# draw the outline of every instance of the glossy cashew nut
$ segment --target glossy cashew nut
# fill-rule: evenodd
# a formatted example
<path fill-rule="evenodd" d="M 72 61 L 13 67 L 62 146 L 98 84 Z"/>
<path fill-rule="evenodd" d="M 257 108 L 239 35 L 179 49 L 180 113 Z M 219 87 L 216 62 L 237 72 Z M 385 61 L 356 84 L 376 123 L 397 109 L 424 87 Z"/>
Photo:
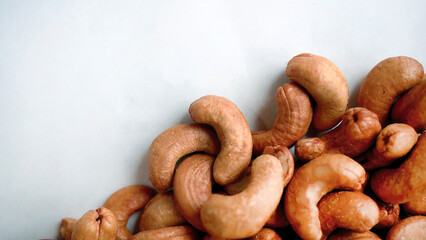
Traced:
<path fill-rule="evenodd" d="M 62 239 L 66 240 L 70 240 L 71 238 L 73 229 L 76 224 L 78 220 L 73 218 L 63 218 L 61 222 L 60 229 L 60 235 Z"/>
<path fill-rule="evenodd" d="M 117 231 L 117 220 L 113 213 L 106 208 L 102 207 L 96 210 L 90 210 L 79 219 L 74 227 L 71 238 L 73 240 L 84 240 L 88 239 L 93 240 L 111 240 L 116 239 Z"/>
<path fill-rule="evenodd" d="M 153 186 L 160 191 L 164 191 L 170 188 L 172 184 L 173 175 L 176 164 L 181 157 L 194 152 L 205 152 L 209 154 L 216 155 L 220 149 L 220 144 L 214 131 L 209 126 L 198 124 L 179 124 L 168 129 L 155 138 L 148 152 L 148 166 L 149 178 Z"/>
<path fill-rule="evenodd" d="M 385 202 L 396 204 L 406 203 L 415 198 L 420 194 L 426 192 L 426 174 L 425 176 L 426 168 L 426 133 L 423 133 L 419 138 L 417 143 L 411 152 L 408 157 L 400 167 L 395 169 L 384 169 L 376 171 L 372 176 L 370 183 L 370 185 L 373 191 L 379 198 Z"/>
<path fill-rule="evenodd" d="M 298 140 L 302 138 L 308 131 L 312 119 L 313 111 L 309 96 L 304 89 L 295 83 L 287 83 L 277 89 L 275 98 L 278 106 L 278 113 L 272 128 L 268 130 L 252 131 L 253 143 L 253 152 L 256 154 L 261 154 L 266 146 L 281 146 L 290 147 Z"/>
<path fill-rule="evenodd" d="M 238 194 L 231 196 L 226 196 L 214 194 L 205 202 L 201 208 L 201 219 L 205 228 L 210 235 L 221 238 L 245 238 L 253 235 L 260 231 L 279 203 L 284 188 L 283 179 L 283 170 L 280 161 L 275 157 L 271 155 L 261 155 L 253 161 L 251 170 L 250 181 L 245 190 Z"/>
<path fill-rule="evenodd" d="M 301 85 L 313 98 L 316 102 L 316 107 L 314 111 L 313 122 L 313 126 L 319 130 L 327 130 L 337 125 L 342 118 L 348 104 L 349 94 L 348 84 L 343 74 L 335 64 L 326 58 L 312 54 L 305 53 L 293 57 L 289 62 L 286 69 L 286 75 L 293 81 Z"/>
<path fill-rule="evenodd" d="M 133 240 L 167 240 L 171 239 L 182 240 L 196 240 L 200 239 L 201 235 L 200 232 L 191 226 L 187 225 L 183 225 L 181 226 L 175 226 L 158 229 L 152 230 L 143 231 L 136 234 L 130 239 Z"/>
<path fill-rule="evenodd" d="M 132 234 L 127 228 L 127 223 L 131 215 L 138 210 L 145 206 L 148 202 L 155 194 L 155 190 L 149 187 L 141 185 L 131 185 L 120 189 L 111 195 L 105 202 L 104 207 L 108 208 L 113 212 L 117 219 L 118 230 L 117 235 L 117 240 L 126 240 L 131 238 Z"/>
<path fill-rule="evenodd" d="M 340 229 L 335 231 L 326 239 L 329 240 L 382 240 L 379 236 L 374 233 L 369 231 L 363 232 L 358 232 L 344 229 Z"/>
<path fill-rule="evenodd" d="M 424 239 L 426 235 L 426 216 L 413 216 L 404 219 L 395 224 L 389 231 L 387 235 L 386 240 L 390 240 L 411 239 Z"/>
<path fill-rule="evenodd" d="M 364 80 L 359 93 L 358 100 L 358 106 L 364 107 L 377 114 L 382 125 L 385 126 L 388 121 L 390 109 L 396 98 L 401 94 L 413 87 L 420 82 L 424 74 L 423 66 L 417 61 L 415 59 L 403 56 L 395 57 L 388 58 L 380 62 L 375 66 L 373 67 Z"/>
<path fill-rule="evenodd" d="M 183 160 L 176 170 L 173 185 L 174 187 L 173 192 L 179 210 L 191 225 L 200 230 L 205 231 L 201 221 L 200 213 L 201 207 L 210 197 L 212 193 L 213 180 L 212 173 L 214 157 L 206 154 L 195 154 Z"/>
<path fill-rule="evenodd" d="M 212 95 L 208 95 L 200 98 L 191 104 L 189 110 L 191 117 L 195 122 L 208 124 L 214 127 L 221 143 L 221 148 L 213 167 L 213 177 L 217 184 L 224 185 L 229 184 L 237 179 L 248 165 L 251 159 L 252 149 L 253 145 L 250 128 L 243 114 L 234 103 L 227 99 L 222 97 Z"/>
<path fill-rule="evenodd" d="M 295 173 L 287 188 L 284 200 L 285 209 L 287 217 L 292 227 L 301 238 L 306 239 L 321 239 L 325 237 L 322 231 L 317 204 L 324 195 L 336 188 L 351 190 L 362 190 L 366 179 L 366 174 L 364 168 L 354 160 L 342 154 L 324 154 L 316 158 L 299 168 Z"/>
<path fill-rule="evenodd" d="M 139 227 L 139 231 L 153 230 L 167 227 L 183 225 L 187 222 L 186 221 L 177 208 L 175 200 L 173 196 L 173 192 L 170 191 L 166 192 L 159 193 L 152 198 L 145 206 L 140 217 Z"/>

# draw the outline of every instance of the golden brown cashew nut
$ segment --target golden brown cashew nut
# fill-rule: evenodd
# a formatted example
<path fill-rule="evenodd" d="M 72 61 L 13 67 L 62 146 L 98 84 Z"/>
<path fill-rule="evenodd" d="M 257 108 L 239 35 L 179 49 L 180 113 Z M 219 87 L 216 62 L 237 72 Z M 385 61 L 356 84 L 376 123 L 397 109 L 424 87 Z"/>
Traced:
<path fill-rule="evenodd" d="M 167 240 L 171 239 L 176 240 L 196 240 L 200 239 L 201 235 L 200 232 L 191 226 L 187 225 L 182 225 L 184 226 L 175 226 L 158 229 L 139 232 L 132 237 L 131 240 Z"/>
<path fill-rule="evenodd" d="M 378 223 L 379 219 L 379 209 L 375 201 L 361 192 L 342 191 L 327 194 L 318 202 L 319 217 L 323 234 L 326 236 L 330 235 L 335 229 L 340 228 L 348 229 L 359 232 L 369 231 L 372 227 Z"/>
<path fill-rule="evenodd" d="M 149 179 L 155 188 L 161 191 L 165 191 L 171 187 L 175 166 L 179 159 L 188 154 L 202 151 L 216 156 L 220 149 L 220 144 L 214 131 L 208 125 L 194 124 L 179 124 L 168 129 L 155 138 L 149 149 L 148 156 Z"/>
<path fill-rule="evenodd" d="M 191 104 L 189 110 L 191 117 L 195 122 L 208 124 L 214 127 L 221 143 L 221 149 L 215 161 L 213 168 L 213 177 L 217 184 L 224 185 L 229 184 L 237 179 L 248 165 L 251 159 L 252 149 L 253 145 L 250 128 L 243 114 L 234 103 L 227 99 L 222 97 L 212 95 L 208 95 L 198 99 Z"/>
<path fill-rule="evenodd" d="M 419 132 L 426 130 L 426 93 L 426 74 L 420 83 L 415 86 L 401 97 L 396 102 L 393 106 L 391 116 L 392 121 L 405 123 L 413 127 Z"/>
<path fill-rule="evenodd" d="M 116 239 L 117 229 L 117 220 L 113 213 L 106 208 L 102 207 L 96 210 L 90 210 L 79 219 L 76 224 L 72 233 L 71 240 L 109 240 Z"/>
<path fill-rule="evenodd" d="M 404 163 L 398 169 L 383 169 L 376 172 L 371 177 L 370 185 L 374 193 L 382 200 L 389 203 L 398 204 L 405 203 L 410 201 L 420 194 L 426 192 L 426 161 L 424 161 L 426 158 L 426 133 L 423 133 L 420 137 L 417 143 Z"/>
<path fill-rule="evenodd" d="M 367 170 L 374 170 L 383 167 L 391 165 L 395 160 L 404 156 L 410 151 L 417 141 L 418 137 L 415 129 L 410 126 L 406 124 L 402 124 L 394 123 L 396 124 L 391 124 L 382 129 L 377 138 L 375 147 L 370 151 L 366 154 L 366 158 L 367 162 L 362 163 L 363 167 Z"/>
<path fill-rule="evenodd" d="M 390 240 L 411 239 L 425 239 L 426 233 L 426 216 L 413 216 L 404 219 L 395 224 L 389 231 L 386 240 Z"/>
<path fill-rule="evenodd" d="M 392 226 L 399 220 L 400 208 L 398 204 L 394 204 L 386 203 L 380 200 L 377 200 L 376 203 L 378 204 L 379 210 L 379 222 L 372 228 L 377 229 L 382 229 L 389 228 Z"/>
<path fill-rule="evenodd" d="M 173 192 L 169 191 L 165 192 L 159 193 L 152 198 L 145 206 L 140 217 L 139 227 L 139 231 L 153 230 L 167 227 L 183 225 L 187 222 L 178 210 L 177 205 L 173 196 Z"/>
<path fill-rule="evenodd" d="M 358 106 L 364 107 L 377 114 L 382 125 L 385 126 L 388 120 L 389 112 L 393 103 L 397 96 L 403 93 L 413 87 L 420 82 L 424 74 L 423 66 L 417 61 L 415 59 L 403 56 L 395 57 L 388 58 L 380 62 L 375 66 L 372 69 L 365 78 L 360 90 L 358 98 Z"/>
<path fill-rule="evenodd" d="M 213 194 L 204 204 L 201 208 L 201 219 L 205 228 L 210 235 L 221 238 L 245 238 L 253 235 L 260 231 L 279 203 L 284 188 L 283 179 L 283 172 L 281 163 L 276 157 L 269 155 L 261 155 L 253 161 L 249 184 L 243 192 L 232 196 L 224 196 L 217 194 Z"/>
<path fill-rule="evenodd" d="M 306 239 L 320 239 L 324 238 L 321 228 L 317 204 L 324 195 L 336 188 L 351 190 L 361 190 L 366 180 L 366 174 L 364 168 L 354 160 L 342 154 L 325 154 L 312 160 L 298 169 L 295 173 L 287 188 L 284 200 L 285 209 L 287 217 L 292 227 L 301 238 Z"/>
<path fill-rule="evenodd" d="M 343 116 L 342 122 L 338 127 L 318 138 L 307 138 L 298 140 L 295 146 L 295 154 L 297 158 L 304 161 L 308 161 L 321 155 L 327 153 L 340 153 L 352 157 L 357 156 L 366 151 L 370 146 L 374 144 L 375 140 L 381 129 L 381 127 L 376 114 L 364 108 L 355 107 L 347 110 Z"/>
<path fill-rule="evenodd" d="M 131 215 L 138 210 L 145 206 L 148 202 L 155 194 L 155 190 L 149 187 L 141 185 L 131 185 L 120 189 L 111 195 L 105 202 L 104 207 L 108 208 L 113 212 L 117 219 L 118 230 L 117 235 L 117 240 L 126 240 L 131 238 L 132 234 L 127 228 L 127 223 Z"/>
<path fill-rule="evenodd" d="M 213 179 L 212 174 L 214 157 L 206 154 L 195 154 L 183 160 L 176 170 L 173 185 L 174 187 L 173 192 L 179 210 L 191 225 L 200 230 L 205 231 L 201 221 L 200 213 L 201 207 L 210 197 L 212 194 Z"/>
<path fill-rule="evenodd" d="M 71 238 L 73 229 L 76 224 L 78 220 L 73 218 L 63 218 L 61 222 L 60 229 L 60 235 L 62 239 L 66 240 L 70 240 Z"/>
<path fill-rule="evenodd" d="M 348 104 L 349 94 L 348 86 L 345 78 L 343 74 L 335 64 L 326 58 L 312 54 L 305 53 L 296 56 L 291 59 L 287 65 L 286 74 L 291 80 L 301 85 L 313 97 L 317 104 L 317 105 L 314 111 L 313 122 L 313 126 L 319 130 L 327 130 L 337 125 L 342 118 Z"/>
<path fill-rule="evenodd" d="M 414 198 L 408 202 L 404 204 L 402 204 L 402 207 L 407 214 L 412 215 L 426 215 L 426 190 L 425 192 Z"/>
<path fill-rule="evenodd" d="M 357 232 L 349 230 L 344 229 L 340 229 L 335 231 L 326 239 L 329 240 L 381 240 L 381 238 L 377 235 L 374 233 L 369 231 L 365 232 Z"/>
<path fill-rule="evenodd" d="M 302 87 L 295 83 L 287 83 L 277 89 L 275 98 L 278 106 L 278 113 L 272 128 L 268 130 L 252 131 L 253 143 L 253 152 L 256 154 L 261 154 L 266 146 L 282 146 L 289 147 L 293 145 L 297 140 L 302 138 L 308 131 L 312 119 L 313 111 L 309 96 Z"/>

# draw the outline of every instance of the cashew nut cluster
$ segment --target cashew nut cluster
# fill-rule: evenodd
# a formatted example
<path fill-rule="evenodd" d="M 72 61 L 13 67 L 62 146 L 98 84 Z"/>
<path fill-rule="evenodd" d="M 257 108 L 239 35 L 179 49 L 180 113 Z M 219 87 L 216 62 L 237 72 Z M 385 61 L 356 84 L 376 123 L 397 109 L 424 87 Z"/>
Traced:
<path fill-rule="evenodd" d="M 189 114 L 194 122 L 172 126 L 153 139 L 147 157 L 149 178 L 152 186 L 134 185 L 123 187 L 109 196 L 104 205 L 89 211 L 79 218 L 63 218 L 58 231 L 64 240 L 91 239 L 133 240 L 154 239 L 209 240 L 238 239 L 290 239 L 294 236 L 307 240 L 338 239 L 426 239 L 426 131 L 426 80 L 422 66 L 417 60 L 403 56 L 388 58 L 377 64 L 367 75 L 360 89 L 357 106 L 348 109 L 349 91 L 345 77 L 335 64 L 321 56 L 305 53 L 294 57 L 287 63 L 286 74 L 292 82 L 283 84 L 274 92 L 278 113 L 272 128 L 268 130 L 252 130 L 237 104 L 222 96 L 210 95 L 200 97 L 189 105 Z M 141 213 L 137 229 L 127 229 L 129 219 L 136 211 Z M 311 127 L 329 131 L 321 135 L 309 132 L 309 137 L 305 137 Z"/>

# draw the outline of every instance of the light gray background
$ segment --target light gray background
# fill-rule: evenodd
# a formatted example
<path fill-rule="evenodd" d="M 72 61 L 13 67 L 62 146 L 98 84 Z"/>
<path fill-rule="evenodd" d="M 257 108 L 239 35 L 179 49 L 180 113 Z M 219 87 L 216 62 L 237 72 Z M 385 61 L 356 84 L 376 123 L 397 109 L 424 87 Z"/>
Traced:
<path fill-rule="evenodd" d="M 108 196 L 119 188 L 132 184 L 149 184 L 146 166 L 146 154 L 151 142 L 159 133 L 176 124 L 191 122 L 187 111 L 190 103 L 203 95 L 212 94 L 224 96 L 237 104 L 245 115 L 252 129 L 270 127 L 275 117 L 274 92 L 278 86 L 288 81 L 284 73 L 287 62 L 294 56 L 305 51 L 324 56 L 335 62 L 345 75 L 349 84 L 351 100 L 350 106 L 355 106 L 360 84 L 370 69 L 381 60 L 391 56 L 406 55 L 426 64 L 426 1 L 241 1 L 2 1 L 0 7 L 0 239 L 32 239 L 57 237 L 61 217 L 79 217 L 87 211 L 101 206 Z"/>

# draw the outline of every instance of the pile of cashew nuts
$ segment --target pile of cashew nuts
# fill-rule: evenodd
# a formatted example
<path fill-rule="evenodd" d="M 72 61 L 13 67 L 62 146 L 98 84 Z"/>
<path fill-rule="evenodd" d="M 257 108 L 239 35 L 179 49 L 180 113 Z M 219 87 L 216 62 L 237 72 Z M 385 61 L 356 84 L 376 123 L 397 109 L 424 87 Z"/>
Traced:
<path fill-rule="evenodd" d="M 79 219 L 63 218 L 59 232 L 65 240 L 100 239 L 134 240 L 151 239 L 388 239 L 426 239 L 426 79 L 422 65 L 413 58 L 402 56 L 385 59 L 372 68 L 363 82 L 358 97 L 358 106 L 348 109 L 349 89 L 344 75 L 334 63 L 323 57 L 306 53 L 295 56 L 287 63 L 286 74 L 291 81 L 276 89 L 277 117 L 271 129 L 252 131 L 244 115 L 234 103 L 223 97 L 212 95 L 204 96 L 194 101 L 189 107 L 189 113 L 194 122 L 172 126 L 154 139 L 148 153 L 149 178 L 153 187 L 141 185 L 126 186 L 111 195 L 102 207 L 89 211 Z M 127 227 L 129 216 L 142 209 L 138 233 L 132 233 Z M 310 127 L 322 132 L 316 137 L 305 137 Z M 294 146 L 294 155 L 290 150 Z"/>

